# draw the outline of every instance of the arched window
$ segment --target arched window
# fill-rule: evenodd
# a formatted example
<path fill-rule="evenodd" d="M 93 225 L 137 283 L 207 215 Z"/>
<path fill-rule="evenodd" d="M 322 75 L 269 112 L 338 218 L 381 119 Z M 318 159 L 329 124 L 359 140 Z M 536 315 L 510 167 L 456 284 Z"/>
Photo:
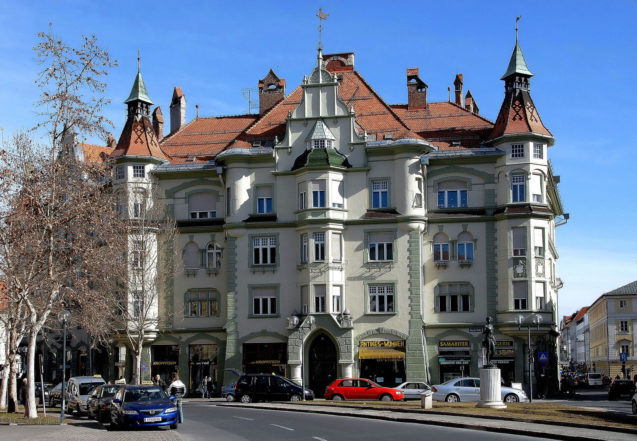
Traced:
<path fill-rule="evenodd" d="M 183 256 L 184 269 L 197 269 L 201 267 L 200 260 L 200 252 L 197 244 L 193 242 L 190 242 L 184 247 Z"/>
<path fill-rule="evenodd" d="M 221 267 L 221 249 L 218 244 L 212 242 L 208 244 L 206 251 L 206 268 L 209 270 L 215 270 Z"/>
<path fill-rule="evenodd" d="M 458 236 L 457 247 L 457 257 L 458 261 L 463 262 L 469 262 L 473 261 L 474 257 L 474 243 L 473 238 L 471 234 L 467 232 L 463 232 Z"/>
<path fill-rule="evenodd" d="M 437 233 L 434 237 L 433 246 L 434 262 L 447 262 L 449 259 L 449 240 L 446 234 L 442 233 Z"/>
<path fill-rule="evenodd" d="M 201 289 L 192 289 L 187 291 L 185 295 L 185 304 L 184 313 L 185 317 L 208 317 L 217 315 L 218 307 L 218 294 L 216 290 L 207 288 Z"/>

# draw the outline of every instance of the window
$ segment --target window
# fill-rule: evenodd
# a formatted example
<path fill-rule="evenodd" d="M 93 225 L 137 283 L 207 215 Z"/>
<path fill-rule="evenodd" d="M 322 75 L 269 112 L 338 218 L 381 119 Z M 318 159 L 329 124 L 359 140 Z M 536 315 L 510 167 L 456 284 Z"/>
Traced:
<path fill-rule="evenodd" d="M 332 202 L 332 208 L 344 208 L 344 185 L 343 181 L 339 180 L 332 180 L 331 183 L 331 195 L 330 195 Z"/>
<path fill-rule="evenodd" d="M 257 195 L 257 214 L 267 214 L 273 212 L 272 193 L 272 187 L 257 187 L 256 191 Z"/>
<path fill-rule="evenodd" d="M 312 140 L 312 148 L 317 149 L 333 148 L 332 147 L 332 140 L 328 139 L 316 139 Z"/>
<path fill-rule="evenodd" d="M 439 262 L 445 262 L 449 260 L 449 244 L 447 236 L 443 233 L 438 233 L 434 236 L 433 253 L 434 257 L 434 261 Z"/>
<path fill-rule="evenodd" d="M 369 261 L 393 261 L 393 249 L 394 233 L 390 232 L 373 232 L 368 235 L 369 246 L 368 249 L 368 255 Z"/>
<path fill-rule="evenodd" d="M 388 208 L 389 206 L 388 194 L 389 188 L 389 180 L 381 180 L 377 181 L 372 181 L 372 208 Z"/>
<path fill-rule="evenodd" d="M 626 320 L 621 320 L 619 323 L 620 332 L 629 332 L 629 322 Z"/>
<path fill-rule="evenodd" d="M 276 263 L 276 237 L 255 237 L 253 240 L 253 265 L 271 265 Z"/>
<path fill-rule="evenodd" d="M 326 313 L 326 285 L 314 285 L 314 313 Z"/>
<path fill-rule="evenodd" d="M 325 233 L 313 233 L 314 245 L 314 261 L 325 261 Z"/>
<path fill-rule="evenodd" d="M 444 183 L 448 185 L 441 185 L 438 194 L 438 208 L 447 208 L 468 207 L 468 198 L 466 189 L 444 189 L 445 186 L 454 184 Z"/>
<path fill-rule="evenodd" d="M 422 208 L 423 206 L 423 179 L 421 178 L 416 178 L 416 192 L 414 196 L 414 200 L 413 205 L 416 208 Z"/>
<path fill-rule="evenodd" d="M 620 353 L 624 353 L 630 355 L 630 344 L 621 344 L 620 347 Z"/>
<path fill-rule="evenodd" d="M 139 191 L 133 193 L 133 218 L 139 219 L 144 217 L 145 213 L 145 209 L 146 201 L 145 193 Z"/>
<path fill-rule="evenodd" d="M 626 309 L 628 305 L 628 301 L 626 300 L 619 300 L 619 309 Z"/>
<path fill-rule="evenodd" d="M 331 313 L 342 313 L 342 297 L 343 287 L 339 285 L 332 287 L 331 306 Z"/>
<path fill-rule="evenodd" d="M 525 202 L 525 175 L 521 174 L 515 174 L 511 176 L 512 190 L 512 202 Z"/>
<path fill-rule="evenodd" d="M 522 227 L 512 227 L 513 245 L 513 256 L 526 256 L 526 228 Z"/>
<path fill-rule="evenodd" d="M 121 165 L 115 167 L 115 179 L 118 180 L 123 180 L 125 177 L 125 167 Z"/>
<path fill-rule="evenodd" d="M 545 253 L 544 238 L 544 228 L 534 228 L 534 252 L 536 257 L 544 257 Z"/>
<path fill-rule="evenodd" d="M 342 233 L 332 232 L 331 235 L 331 250 L 332 262 L 342 262 Z"/>
<path fill-rule="evenodd" d="M 228 187 L 226 189 L 226 216 L 230 216 L 231 214 L 231 207 L 232 209 L 231 200 L 231 189 L 232 188 Z"/>
<path fill-rule="evenodd" d="M 300 235 L 300 239 L 301 243 L 300 256 L 301 263 L 307 263 L 308 261 L 308 235 L 309 234 L 305 233 Z"/>
<path fill-rule="evenodd" d="M 543 175 L 535 173 L 531 175 L 531 179 L 530 186 L 532 197 L 532 201 L 535 203 L 543 203 Z"/>
<path fill-rule="evenodd" d="M 184 269 L 198 269 L 200 266 L 200 252 L 199 248 L 195 242 L 189 242 L 184 248 L 183 255 Z"/>
<path fill-rule="evenodd" d="M 133 165 L 133 177 L 136 178 L 144 178 L 145 176 L 145 166 L 143 165 Z"/>
<path fill-rule="evenodd" d="M 136 291 L 131 294 L 132 306 L 132 314 L 134 318 L 137 318 L 144 315 L 144 297 L 142 291 Z"/>
<path fill-rule="evenodd" d="M 123 193 L 118 193 L 116 196 L 116 202 L 115 209 L 117 214 L 119 218 L 121 218 L 125 217 L 126 213 L 126 197 Z"/>
<path fill-rule="evenodd" d="M 536 159 L 543 159 L 544 155 L 544 148 L 543 144 L 534 144 L 533 157 Z"/>
<path fill-rule="evenodd" d="M 546 299 L 545 284 L 542 282 L 535 282 L 535 296 L 536 302 L 535 307 L 537 311 L 544 311 L 546 303 Z"/>
<path fill-rule="evenodd" d="M 216 217 L 216 206 L 215 195 L 211 193 L 202 192 L 200 193 L 191 194 L 188 198 L 190 219 L 204 219 Z"/>
<path fill-rule="evenodd" d="M 394 312 L 394 285 L 385 284 L 381 285 L 368 285 L 368 297 L 369 313 L 387 313 Z"/>
<path fill-rule="evenodd" d="M 218 305 L 216 291 L 209 289 L 194 289 L 186 292 L 185 299 L 185 317 L 208 317 L 217 315 Z"/>
<path fill-rule="evenodd" d="M 522 144 L 513 144 L 511 147 L 511 158 L 523 158 L 524 156 L 524 145 Z"/>
<path fill-rule="evenodd" d="M 461 262 L 464 261 L 473 261 L 474 257 L 474 244 L 472 236 L 468 232 L 463 232 L 458 236 L 457 249 L 457 260 Z"/>
<path fill-rule="evenodd" d="M 131 265 L 133 269 L 143 269 L 143 255 L 144 257 L 143 248 L 143 241 L 133 241 L 132 246 L 131 261 Z"/>
<path fill-rule="evenodd" d="M 515 310 L 527 310 L 527 282 L 519 282 L 513 282 L 514 307 Z"/>
<path fill-rule="evenodd" d="M 312 181 L 311 185 L 312 189 L 312 206 L 316 208 L 326 207 L 325 192 L 325 180 L 319 180 L 317 181 Z"/>
<path fill-rule="evenodd" d="M 215 243 L 211 243 L 207 245 L 206 256 L 206 269 L 211 270 L 218 269 L 221 265 L 221 248 Z"/>
<path fill-rule="evenodd" d="M 276 289 L 272 287 L 252 288 L 253 304 L 252 314 L 258 316 L 271 316 L 277 314 L 277 304 Z"/>
<path fill-rule="evenodd" d="M 298 209 L 301 210 L 306 209 L 307 205 L 307 197 L 306 184 L 307 183 L 303 182 L 298 185 Z"/>
<path fill-rule="evenodd" d="M 471 308 L 472 286 L 467 283 L 447 283 L 445 284 L 440 284 L 437 288 L 438 293 L 437 300 L 437 307 L 439 312 L 470 312 Z"/>

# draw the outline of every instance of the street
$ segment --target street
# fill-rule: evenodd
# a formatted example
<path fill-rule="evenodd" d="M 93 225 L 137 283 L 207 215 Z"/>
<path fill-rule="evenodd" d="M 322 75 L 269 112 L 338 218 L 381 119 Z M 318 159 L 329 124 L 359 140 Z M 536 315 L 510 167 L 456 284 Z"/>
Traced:
<path fill-rule="evenodd" d="M 608 400 L 608 386 L 601 389 L 597 388 L 590 388 L 576 389 L 576 393 L 574 397 L 565 399 L 557 399 L 545 400 L 551 402 L 568 404 L 572 406 L 610 410 L 623 414 L 632 414 L 631 404 L 630 400 L 624 397 L 616 400 Z"/>

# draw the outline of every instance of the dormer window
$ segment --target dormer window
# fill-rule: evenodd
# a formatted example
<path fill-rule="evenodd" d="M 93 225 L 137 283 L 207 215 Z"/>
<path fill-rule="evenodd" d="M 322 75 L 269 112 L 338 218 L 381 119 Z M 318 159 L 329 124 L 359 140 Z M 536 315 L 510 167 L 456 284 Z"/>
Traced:
<path fill-rule="evenodd" d="M 307 146 L 308 150 L 319 149 L 333 148 L 333 141 L 336 139 L 327 126 L 322 120 L 318 120 L 310 131 L 308 135 L 305 139 Z"/>
<path fill-rule="evenodd" d="M 315 149 L 320 149 L 331 148 L 333 147 L 332 142 L 332 140 L 328 139 L 316 139 L 312 140 L 312 148 Z"/>

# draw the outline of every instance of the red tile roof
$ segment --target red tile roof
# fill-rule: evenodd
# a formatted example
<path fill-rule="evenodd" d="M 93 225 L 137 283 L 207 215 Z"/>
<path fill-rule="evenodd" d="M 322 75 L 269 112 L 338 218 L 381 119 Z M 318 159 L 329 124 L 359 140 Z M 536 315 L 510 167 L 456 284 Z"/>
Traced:
<path fill-rule="evenodd" d="M 115 158 L 122 156 L 134 156 L 153 157 L 165 160 L 170 159 L 162 150 L 155 135 L 152 124 L 149 118 L 145 116 L 139 119 L 129 115 L 115 150 L 111 152 L 110 157 Z"/>
<path fill-rule="evenodd" d="M 494 139 L 506 135 L 534 133 L 550 137 L 553 136 L 543 124 L 529 93 L 526 90 L 514 89 L 506 92 L 504 100 L 499 113 L 492 133 L 489 138 Z"/>
<path fill-rule="evenodd" d="M 103 162 L 107 160 L 109 156 L 113 151 L 113 148 L 107 146 L 103 146 L 95 145 L 84 143 L 80 143 L 83 153 L 85 161 L 96 162 Z"/>

